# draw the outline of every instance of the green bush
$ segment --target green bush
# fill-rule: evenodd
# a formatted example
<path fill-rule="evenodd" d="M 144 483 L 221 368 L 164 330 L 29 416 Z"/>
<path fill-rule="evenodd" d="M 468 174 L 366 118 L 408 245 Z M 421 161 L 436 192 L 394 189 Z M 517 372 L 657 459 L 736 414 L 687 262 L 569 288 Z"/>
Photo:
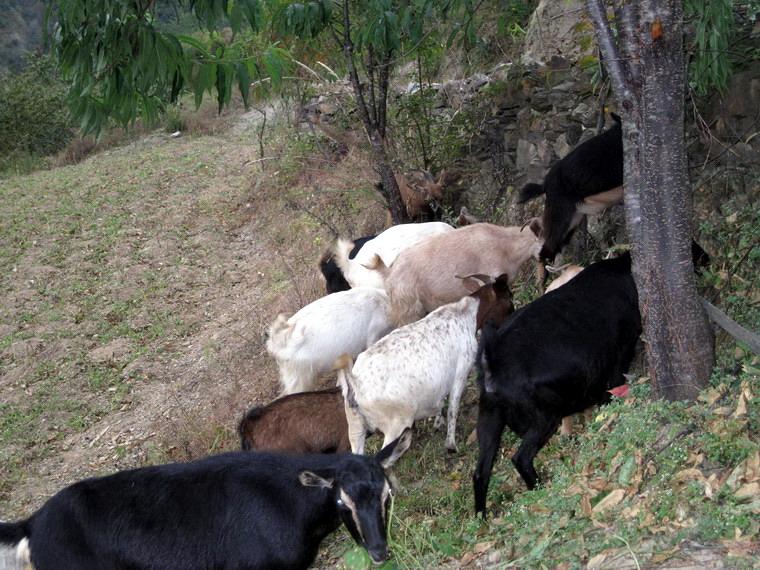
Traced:
<path fill-rule="evenodd" d="M 26 68 L 20 73 L 7 76 L 0 81 L 0 156 L 6 157 L 1 166 L 8 168 L 9 157 L 18 156 L 44 156 L 57 152 L 67 144 L 74 133 L 66 105 L 66 87 L 59 75 L 53 60 L 50 56 L 33 56 L 28 59 Z"/>

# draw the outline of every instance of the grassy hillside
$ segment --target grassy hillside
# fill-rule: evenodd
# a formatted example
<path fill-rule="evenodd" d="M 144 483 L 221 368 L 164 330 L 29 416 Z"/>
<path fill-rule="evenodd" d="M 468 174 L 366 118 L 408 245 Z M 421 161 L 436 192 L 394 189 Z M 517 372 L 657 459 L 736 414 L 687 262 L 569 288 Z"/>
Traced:
<path fill-rule="evenodd" d="M 263 350 L 263 331 L 279 311 L 293 311 L 322 293 L 316 262 L 334 233 L 361 235 L 382 228 L 385 215 L 371 190 L 375 175 L 361 150 L 333 154 L 330 142 L 300 131 L 270 117 L 262 157 L 258 149 L 258 113 L 225 116 L 214 135 L 169 138 L 163 131 L 96 155 L 79 164 L 0 181 L 0 385 L 0 517 L 9 518 L 27 513 L 60 487 L 81 477 L 154 462 L 195 457 L 235 447 L 234 428 L 240 413 L 252 403 L 268 401 L 276 392 L 276 370 Z M 393 559 L 387 567 L 652 568 L 710 567 L 749 568 L 757 564 L 760 504 L 760 409 L 760 360 L 719 335 L 719 364 L 710 387 L 694 405 L 651 400 L 649 380 L 640 376 L 627 399 L 595 411 L 592 421 L 570 437 L 555 437 L 536 461 L 546 485 L 528 492 L 509 462 L 518 440 L 506 433 L 489 494 L 489 521 L 474 518 L 470 478 L 478 450 L 468 439 L 476 416 L 476 394 L 472 385 L 465 395 L 458 436 L 459 453 L 449 455 L 430 421 L 415 427 L 413 446 L 395 471 L 401 485 L 395 500 L 391 528 Z M 739 196 L 726 202 L 722 218 L 701 214 L 700 236 L 715 259 L 703 287 L 720 292 L 718 303 L 749 328 L 760 329 L 757 253 L 743 254 L 760 232 L 760 214 L 754 202 Z M 342 530 L 323 548 L 320 566 L 367 567 L 368 561 Z M 517 282 L 516 297 L 522 305 L 533 296 L 525 274 Z"/>
<path fill-rule="evenodd" d="M 220 449 L 230 441 L 238 416 L 250 403 L 272 398 L 277 371 L 263 352 L 263 330 L 279 311 L 293 311 L 321 294 L 316 262 L 332 235 L 309 211 L 318 210 L 322 219 L 346 233 L 379 227 L 384 217 L 368 192 L 371 172 L 362 155 L 351 155 L 336 165 L 330 152 L 321 153 L 312 136 L 272 130 L 266 144 L 272 160 L 259 161 L 258 146 L 251 143 L 257 131 L 256 112 L 235 119 L 237 126 L 223 135 L 173 138 L 159 131 L 125 147 L 102 152 L 79 164 L 0 180 L 0 287 L 4 300 L 0 313 L 0 493 L 2 517 L 23 513 L 62 485 L 84 475 L 171 458 L 185 458 Z"/>

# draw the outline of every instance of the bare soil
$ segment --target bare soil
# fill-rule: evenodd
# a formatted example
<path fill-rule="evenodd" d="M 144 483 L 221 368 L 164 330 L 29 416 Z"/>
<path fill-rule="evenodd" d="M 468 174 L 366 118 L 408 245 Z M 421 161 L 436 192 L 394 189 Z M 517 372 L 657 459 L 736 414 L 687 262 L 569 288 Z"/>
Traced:
<path fill-rule="evenodd" d="M 385 218 L 371 190 L 374 174 L 362 155 L 335 156 L 310 134 L 301 134 L 270 114 L 265 157 L 259 156 L 257 116 L 249 113 L 222 135 L 172 138 L 160 131 L 130 145 L 96 155 L 79 164 L 0 182 L 0 264 L 3 301 L 0 316 L 0 476 L 0 512 L 5 519 L 27 515 L 60 488 L 80 478 L 160 461 L 185 459 L 236 447 L 236 421 L 251 404 L 269 401 L 278 393 L 276 366 L 264 350 L 264 333 L 277 312 L 292 312 L 323 293 L 317 261 L 337 232 L 352 236 L 380 229 Z"/>

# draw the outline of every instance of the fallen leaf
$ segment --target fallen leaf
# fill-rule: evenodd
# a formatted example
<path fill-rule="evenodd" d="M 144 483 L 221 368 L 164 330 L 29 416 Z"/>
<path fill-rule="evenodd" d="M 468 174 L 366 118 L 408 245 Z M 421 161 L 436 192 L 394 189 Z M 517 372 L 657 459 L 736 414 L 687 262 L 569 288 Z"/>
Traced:
<path fill-rule="evenodd" d="M 746 472 L 748 464 L 748 458 L 741 462 L 732 470 L 725 483 L 730 489 L 735 491 L 741 484 L 744 479 Z"/>
<path fill-rule="evenodd" d="M 478 543 L 473 547 L 473 552 L 477 554 L 481 554 L 489 550 L 493 547 L 494 543 L 492 540 L 488 542 L 484 542 Z"/>
<path fill-rule="evenodd" d="M 734 494 L 734 495 L 739 502 L 749 502 L 756 497 L 760 496 L 760 483 L 756 482 L 753 482 L 742 485 Z"/>
<path fill-rule="evenodd" d="M 587 564 L 587 570 L 593 570 L 599 568 L 606 559 L 606 554 L 602 553 L 596 555 L 589 560 Z"/>
<path fill-rule="evenodd" d="M 735 412 L 733 413 L 733 417 L 736 418 L 742 417 L 747 415 L 747 401 L 743 393 L 740 394 Z"/>
<path fill-rule="evenodd" d="M 680 546 L 676 546 L 668 550 L 654 554 L 648 563 L 653 564 L 658 564 L 667 560 L 675 555 L 681 551 Z"/>
<path fill-rule="evenodd" d="M 676 473 L 673 479 L 675 483 L 685 483 L 691 481 L 703 481 L 705 478 L 703 474 L 699 469 L 693 468 L 689 468 L 680 471 Z"/>
<path fill-rule="evenodd" d="M 598 514 L 616 506 L 622 501 L 625 495 L 625 489 L 614 489 L 598 503 L 593 507 L 592 512 Z"/>
<path fill-rule="evenodd" d="M 706 498 L 711 499 L 714 497 L 714 493 L 719 489 L 720 485 L 717 475 L 714 472 L 710 477 L 703 482 L 704 486 L 704 490 Z"/>
<path fill-rule="evenodd" d="M 704 454 L 700 452 L 689 451 L 689 456 L 688 463 L 690 463 L 695 467 L 701 464 L 704 460 Z"/>
<path fill-rule="evenodd" d="M 587 516 L 591 517 L 593 511 L 589 495 L 583 495 L 581 499 L 581 507 L 584 513 Z"/>
<path fill-rule="evenodd" d="M 713 405 L 722 397 L 726 390 L 726 384 L 720 384 L 719 386 L 703 391 L 697 399 L 705 403 L 709 406 Z"/>
<path fill-rule="evenodd" d="M 621 398 L 626 398 L 629 393 L 629 387 L 626 383 L 622 385 L 611 389 L 607 391 L 614 396 Z"/>
<path fill-rule="evenodd" d="M 631 507 L 627 507 L 621 512 L 621 516 L 626 519 L 630 519 L 634 518 L 639 514 L 640 510 L 638 505 Z"/>
<path fill-rule="evenodd" d="M 745 477 L 748 482 L 751 482 L 760 480 L 760 451 L 756 451 L 755 454 L 747 458 L 746 462 L 745 473 Z"/>

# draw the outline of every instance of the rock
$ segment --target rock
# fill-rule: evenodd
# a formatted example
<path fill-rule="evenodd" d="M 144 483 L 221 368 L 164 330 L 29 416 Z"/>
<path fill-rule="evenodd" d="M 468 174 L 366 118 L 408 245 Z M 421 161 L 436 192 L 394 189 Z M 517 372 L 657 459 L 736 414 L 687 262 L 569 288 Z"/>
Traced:
<path fill-rule="evenodd" d="M 584 56 L 591 55 L 595 45 L 592 26 L 587 16 L 584 4 L 581 0 L 567 0 L 560 2 L 553 0 L 540 0 L 527 26 L 525 42 L 525 49 L 522 59 L 523 64 L 555 64 L 559 61 L 575 62 Z"/>
<path fill-rule="evenodd" d="M 559 159 L 563 158 L 572 150 L 572 146 L 567 142 L 567 133 L 562 133 L 556 140 L 553 147 L 555 153 Z"/>
<path fill-rule="evenodd" d="M 525 170 L 530 165 L 533 160 L 533 158 L 536 154 L 536 150 L 535 145 L 522 138 L 518 140 L 517 148 L 516 163 L 515 165 L 518 170 Z"/>

